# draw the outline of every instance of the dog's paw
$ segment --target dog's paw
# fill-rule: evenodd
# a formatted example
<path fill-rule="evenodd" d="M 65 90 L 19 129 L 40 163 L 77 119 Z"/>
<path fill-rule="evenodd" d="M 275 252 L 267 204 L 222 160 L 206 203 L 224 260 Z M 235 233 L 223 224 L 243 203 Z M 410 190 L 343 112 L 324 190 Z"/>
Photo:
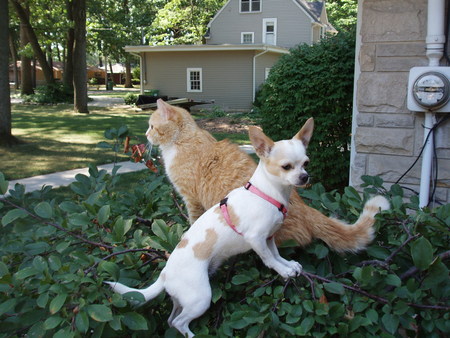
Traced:
<path fill-rule="evenodd" d="M 298 263 L 293 261 L 290 261 L 289 264 L 284 266 L 277 271 L 284 279 L 288 279 L 290 278 L 299 276 L 302 270 L 302 266 Z"/>
<path fill-rule="evenodd" d="M 288 261 L 288 265 L 294 270 L 297 272 L 296 276 L 299 276 L 301 274 L 302 270 L 303 269 L 301 264 L 296 261 L 290 260 L 292 261 Z"/>

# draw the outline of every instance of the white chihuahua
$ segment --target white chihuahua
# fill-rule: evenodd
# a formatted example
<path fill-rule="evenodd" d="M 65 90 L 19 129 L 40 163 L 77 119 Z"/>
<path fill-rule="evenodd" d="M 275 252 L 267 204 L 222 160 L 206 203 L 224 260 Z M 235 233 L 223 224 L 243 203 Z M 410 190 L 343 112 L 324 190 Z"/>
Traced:
<path fill-rule="evenodd" d="M 211 300 L 211 288 L 209 282 L 209 273 L 215 271 L 225 259 L 252 249 L 258 254 L 266 266 L 273 269 L 286 279 L 301 274 L 302 267 L 298 262 L 285 260 L 280 256 L 272 236 L 282 223 L 286 214 L 292 187 L 307 184 L 308 176 L 305 167 L 309 161 L 306 150 L 312 135 L 314 123 L 311 117 L 296 135 L 290 140 L 274 142 L 256 127 L 250 127 L 249 132 L 250 139 L 260 159 L 257 169 L 246 186 L 231 191 L 227 198 L 204 213 L 183 236 L 181 241 L 171 255 L 156 282 L 147 288 L 141 290 L 130 288 L 119 283 L 107 282 L 117 292 L 121 294 L 134 291 L 142 292 L 147 302 L 165 290 L 172 298 L 174 306 L 168 321 L 169 325 L 174 327 L 184 335 L 190 337 L 194 336 L 189 327 L 190 322 L 201 315 L 209 308 Z"/>

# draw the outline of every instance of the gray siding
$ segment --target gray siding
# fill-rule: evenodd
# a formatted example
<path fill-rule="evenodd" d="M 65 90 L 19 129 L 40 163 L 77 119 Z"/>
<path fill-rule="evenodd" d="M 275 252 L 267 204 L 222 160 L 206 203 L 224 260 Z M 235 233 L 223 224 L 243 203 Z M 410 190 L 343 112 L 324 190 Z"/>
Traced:
<path fill-rule="evenodd" d="M 256 60 L 255 75 L 256 89 L 257 89 L 264 83 L 265 79 L 265 72 L 266 68 L 272 68 L 275 63 L 277 62 L 280 57 L 280 54 L 272 53 L 266 53 L 266 54 L 259 56 Z"/>
<path fill-rule="evenodd" d="M 203 51 L 201 52 L 168 52 L 146 53 L 146 59 L 147 83 L 144 89 L 159 89 L 161 95 L 184 97 L 201 100 L 215 100 L 216 104 L 225 109 L 250 109 L 252 102 L 253 73 L 252 66 L 254 51 L 219 51 Z M 199 93 L 187 91 L 187 68 L 202 68 L 203 91 Z"/>
<path fill-rule="evenodd" d="M 240 13 L 239 8 L 240 0 L 230 0 L 212 22 L 210 32 L 210 39 L 206 40 L 207 44 L 241 44 L 241 32 L 254 32 L 254 43 L 259 44 L 263 43 L 263 18 L 277 18 L 277 45 L 283 47 L 290 48 L 302 43 L 312 43 L 311 20 L 299 6 L 292 0 L 262 0 L 262 13 Z"/>

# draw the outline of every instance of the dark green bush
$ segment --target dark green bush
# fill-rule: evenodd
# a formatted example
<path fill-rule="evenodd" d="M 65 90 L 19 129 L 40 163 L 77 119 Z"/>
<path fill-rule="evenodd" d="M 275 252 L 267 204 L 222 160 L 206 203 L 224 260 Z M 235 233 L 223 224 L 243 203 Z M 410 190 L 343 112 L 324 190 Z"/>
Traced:
<path fill-rule="evenodd" d="M 61 83 L 57 82 L 57 83 L 37 87 L 35 93 L 35 94 L 28 96 L 25 101 L 38 103 L 41 104 L 70 103 L 73 103 L 74 98 L 73 94 L 73 90 L 65 86 Z"/>
<path fill-rule="evenodd" d="M 1 233 L 0 241 L 0 337 L 38 336 L 43 337 L 175 337 L 177 333 L 166 324 L 171 310 L 171 300 L 163 295 L 141 307 L 131 307 L 128 295 L 121 296 L 113 293 L 101 282 L 117 280 L 134 287 L 142 287 L 155 280 L 165 263 L 165 253 L 173 250 L 187 226 L 180 201 L 162 172 L 156 174 L 151 172 L 126 190 L 118 190 L 117 183 L 124 178 L 91 167 L 88 175 L 78 175 L 71 187 L 73 195 L 60 198 L 49 186 L 26 196 L 23 186 L 10 187 L 12 196 L 0 200 Z M 353 222 L 358 216 L 366 199 L 371 195 L 381 193 L 391 200 L 392 209 L 377 216 L 376 238 L 366 251 L 356 254 L 336 254 L 320 241 L 302 249 L 287 244 L 280 250 L 283 257 L 298 260 L 305 270 L 300 277 L 284 281 L 272 271 L 252 252 L 228 260 L 211 279 L 213 299 L 210 309 L 200 318 L 192 322 L 191 329 L 201 337 L 291 337 L 295 335 L 321 337 L 444 337 L 450 334 L 450 281 L 448 277 L 450 206 L 420 210 L 417 197 L 405 198 L 402 188 L 396 185 L 386 190 L 380 177 L 363 177 L 366 187 L 362 197 L 350 186 L 341 193 L 327 193 L 320 183 L 300 192 L 304 199 L 324 213 Z M 8 184 L 0 172 L 0 195 L 8 190 Z M 108 140 L 121 140 L 120 133 L 107 131 Z"/>
<path fill-rule="evenodd" d="M 348 184 L 350 135 L 351 131 L 352 108 L 354 69 L 354 33 L 340 33 L 335 36 L 327 38 L 318 43 L 311 46 L 305 44 L 292 49 L 290 54 L 283 56 L 272 69 L 266 82 L 259 91 L 255 104 L 256 108 L 262 115 L 262 126 L 265 132 L 275 139 L 283 139 L 292 137 L 309 117 L 315 117 L 315 129 L 313 139 L 309 151 L 311 158 L 310 172 L 313 176 L 314 182 L 322 182 L 328 190 L 336 188 L 342 189 Z"/>

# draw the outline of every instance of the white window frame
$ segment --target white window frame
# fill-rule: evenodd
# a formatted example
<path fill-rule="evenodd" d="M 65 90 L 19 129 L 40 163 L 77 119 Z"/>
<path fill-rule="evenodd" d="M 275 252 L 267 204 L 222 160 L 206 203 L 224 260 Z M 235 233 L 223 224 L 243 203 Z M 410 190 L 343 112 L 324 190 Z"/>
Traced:
<path fill-rule="evenodd" d="M 241 32 L 241 44 L 254 44 L 254 32 Z M 251 42 L 248 43 L 244 42 L 244 36 L 246 35 L 251 35 Z"/>
<path fill-rule="evenodd" d="M 258 13 L 262 12 L 262 4 L 263 0 L 259 0 L 260 6 L 259 10 L 256 11 L 252 9 L 252 1 L 256 1 L 254 0 L 248 0 L 249 2 L 249 11 L 242 11 L 242 0 L 239 0 L 239 12 L 242 13 Z"/>
<path fill-rule="evenodd" d="M 263 27 L 262 31 L 263 33 L 262 40 L 265 45 L 267 43 L 266 40 L 267 29 L 268 23 L 273 23 L 274 25 L 274 30 L 273 35 L 274 33 L 274 38 L 273 45 L 277 45 L 277 18 L 264 18 L 263 21 Z"/>
<path fill-rule="evenodd" d="M 202 68 L 187 68 L 187 92 L 202 92 L 203 90 L 202 70 Z M 192 73 L 194 72 L 199 72 L 199 78 L 200 76 L 199 83 L 199 89 L 192 89 L 192 85 L 191 74 Z"/>
<path fill-rule="evenodd" d="M 264 81 L 267 80 L 268 77 L 271 70 L 271 68 L 267 67 L 265 68 Z"/>

